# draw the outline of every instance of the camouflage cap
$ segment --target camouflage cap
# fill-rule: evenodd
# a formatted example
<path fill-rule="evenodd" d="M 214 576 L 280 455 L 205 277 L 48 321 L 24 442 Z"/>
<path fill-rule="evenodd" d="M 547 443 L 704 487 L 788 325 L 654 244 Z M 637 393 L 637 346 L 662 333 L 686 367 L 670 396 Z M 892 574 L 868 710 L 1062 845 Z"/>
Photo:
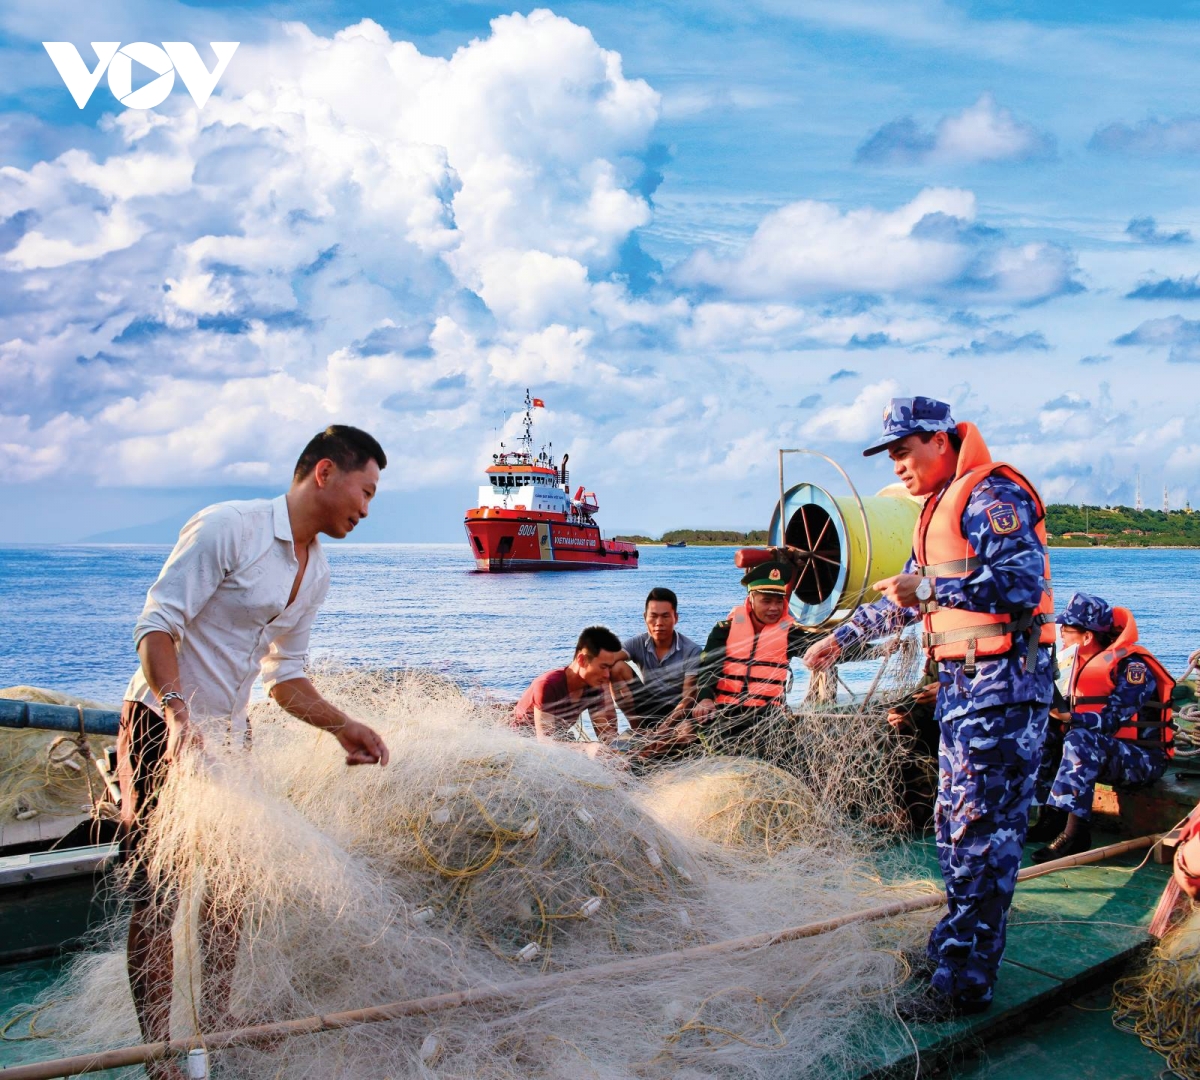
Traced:
<path fill-rule="evenodd" d="M 776 559 L 761 563 L 751 568 L 742 576 L 741 583 L 750 591 L 767 591 L 783 593 L 787 590 L 794 573 L 794 566 L 790 562 Z"/>
<path fill-rule="evenodd" d="M 883 430 L 878 440 L 863 452 L 863 456 L 871 456 L 884 451 L 894 443 L 910 435 L 920 432 L 952 431 L 957 427 L 951 415 L 951 408 L 947 403 L 928 397 L 918 396 L 909 398 L 893 398 L 886 407 L 883 416 Z"/>
<path fill-rule="evenodd" d="M 1095 632 L 1107 633 L 1115 629 L 1112 609 L 1108 602 L 1097 596 L 1082 592 L 1077 592 L 1072 595 L 1065 608 L 1056 618 L 1057 623 L 1068 626 L 1077 627 Z"/>

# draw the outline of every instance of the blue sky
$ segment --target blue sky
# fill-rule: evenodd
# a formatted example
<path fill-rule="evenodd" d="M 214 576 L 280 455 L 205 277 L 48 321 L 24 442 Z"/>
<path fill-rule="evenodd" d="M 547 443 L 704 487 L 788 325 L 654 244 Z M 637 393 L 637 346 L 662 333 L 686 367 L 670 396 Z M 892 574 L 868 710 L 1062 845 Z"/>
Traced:
<path fill-rule="evenodd" d="M 104 3 L 85 13 L 61 0 L 17 0 L 0 11 L 0 476 L 6 506 L 0 542 L 150 536 L 208 500 L 277 491 L 306 437 L 328 422 L 354 422 L 377 433 L 394 458 L 364 540 L 455 539 L 497 432 L 513 432 L 526 385 L 548 402 L 537 433 L 571 455 L 573 475 L 598 491 L 606 527 L 654 532 L 676 526 L 761 526 L 770 514 L 777 446 L 813 446 L 843 462 L 866 491 L 888 482 L 885 464 L 858 456 L 890 394 L 942 395 L 1055 500 L 1132 503 L 1138 471 L 1148 506 L 1199 495 L 1200 441 L 1191 419 L 1200 385 L 1199 108 L 1194 87 L 1200 4 L 1054 4 L 868 0 L 674 4 L 575 3 L 515 10 L 483 3 L 393 5 Z M 208 40 L 242 42 L 212 98 L 198 110 L 181 84 L 154 110 L 124 109 L 102 79 L 85 110 L 77 108 L 41 43 L 69 39 L 92 66 L 91 41 L 193 41 L 211 66 Z"/>

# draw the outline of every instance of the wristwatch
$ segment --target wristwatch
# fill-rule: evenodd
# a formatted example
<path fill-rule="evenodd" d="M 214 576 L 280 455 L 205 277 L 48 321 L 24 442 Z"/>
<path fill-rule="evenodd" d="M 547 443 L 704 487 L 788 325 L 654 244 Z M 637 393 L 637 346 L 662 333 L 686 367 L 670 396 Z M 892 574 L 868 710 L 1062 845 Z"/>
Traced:
<path fill-rule="evenodd" d="M 919 602 L 926 603 L 932 599 L 934 593 L 932 579 L 922 577 L 915 590 L 915 595 Z"/>

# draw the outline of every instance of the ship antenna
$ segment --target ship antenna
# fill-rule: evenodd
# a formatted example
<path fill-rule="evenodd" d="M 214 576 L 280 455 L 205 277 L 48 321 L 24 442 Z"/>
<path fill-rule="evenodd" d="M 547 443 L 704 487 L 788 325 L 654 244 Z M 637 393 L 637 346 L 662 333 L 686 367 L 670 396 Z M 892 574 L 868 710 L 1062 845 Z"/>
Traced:
<path fill-rule="evenodd" d="M 523 422 L 524 430 L 522 441 L 524 454 L 531 456 L 533 443 L 531 431 L 532 431 L 532 417 L 531 413 L 532 405 L 532 401 L 529 390 L 527 387 L 525 402 L 525 414 Z"/>

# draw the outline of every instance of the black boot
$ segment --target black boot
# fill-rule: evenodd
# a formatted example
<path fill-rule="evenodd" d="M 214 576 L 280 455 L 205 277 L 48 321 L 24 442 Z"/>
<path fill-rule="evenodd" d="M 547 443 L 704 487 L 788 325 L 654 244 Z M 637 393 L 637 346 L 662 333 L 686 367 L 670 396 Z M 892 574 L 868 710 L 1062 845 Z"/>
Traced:
<path fill-rule="evenodd" d="M 1091 832 L 1089 823 L 1073 814 L 1069 814 L 1065 828 L 1049 845 L 1036 851 L 1032 856 L 1032 863 L 1039 864 L 1088 851 L 1091 847 Z"/>
<path fill-rule="evenodd" d="M 1039 842 L 1043 843 L 1053 840 L 1067 826 L 1068 812 L 1049 805 L 1044 805 L 1040 808 L 1037 820 L 1028 830 L 1026 836 L 1026 842 Z"/>

